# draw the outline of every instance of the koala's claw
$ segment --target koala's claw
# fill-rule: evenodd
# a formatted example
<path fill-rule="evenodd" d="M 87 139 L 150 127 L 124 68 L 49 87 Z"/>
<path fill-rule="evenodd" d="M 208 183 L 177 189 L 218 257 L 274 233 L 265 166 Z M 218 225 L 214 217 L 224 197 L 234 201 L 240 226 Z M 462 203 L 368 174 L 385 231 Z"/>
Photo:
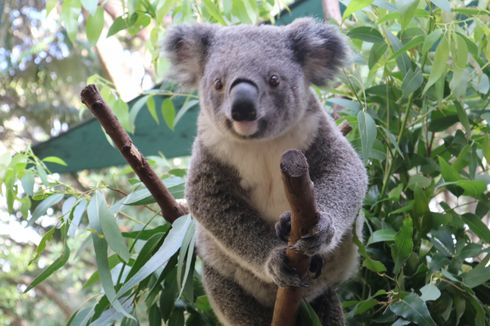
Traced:
<path fill-rule="evenodd" d="M 282 240 L 286 242 L 288 241 L 289 236 L 291 228 L 291 214 L 290 212 L 286 212 L 282 214 L 281 214 L 277 223 L 276 221 L 275 227 L 276 235 Z"/>
<path fill-rule="evenodd" d="M 313 278 L 315 279 L 319 277 L 322 271 L 323 265 L 323 260 L 321 256 L 319 255 L 315 255 L 311 257 L 309 271 L 313 274 Z"/>
<path fill-rule="evenodd" d="M 268 262 L 268 271 L 272 278 L 275 284 L 280 287 L 308 287 L 311 283 L 311 279 L 308 277 L 301 278 L 295 269 L 289 266 L 286 254 L 286 248 L 285 247 L 274 250 Z"/>
<path fill-rule="evenodd" d="M 290 248 L 294 250 L 299 251 L 303 253 L 308 256 L 312 256 L 318 253 L 323 245 L 327 245 L 331 240 L 333 236 L 333 230 L 330 225 L 330 222 L 328 218 L 320 215 L 319 220 L 316 226 L 312 229 L 310 233 L 303 236 L 293 245 Z"/>

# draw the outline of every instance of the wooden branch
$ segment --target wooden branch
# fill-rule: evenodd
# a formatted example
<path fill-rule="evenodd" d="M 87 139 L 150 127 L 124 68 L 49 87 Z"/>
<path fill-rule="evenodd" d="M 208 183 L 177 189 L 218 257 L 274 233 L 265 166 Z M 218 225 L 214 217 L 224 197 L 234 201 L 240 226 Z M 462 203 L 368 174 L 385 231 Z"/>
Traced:
<path fill-rule="evenodd" d="M 177 202 L 150 166 L 144 157 L 133 143 L 131 139 L 100 95 L 95 85 L 88 85 L 81 91 L 81 101 L 88 107 L 110 137 L 123 156 L 136 173 L 139 178 L 145 185 L 153 196 L 161 209 L 162 216 L 171 223 L 180 216 L 187 214 L 187 209 Z"/>
<path fill-rule="evenodd" d="M 289 150 L 283 154 L 280 165 L 285 192 L 291 208 L 291 230 L 288 242 L 287 256 L 289 265 L 297 271 L 302 276 L 308 272 L 310 261 L 310 257 L 290 248 L 294 243 L 307 233 L 317 224 L 318 220 L 314 197 L 313 184 L 310 178 L 308 164 L 304 155 L 298 150 Z M 296 324 L 297 313 L 302 295 L 302 289 L 291 287 L 286 288 L 278 288 L 272 322 L 272 326 L 287 326 Z"/>

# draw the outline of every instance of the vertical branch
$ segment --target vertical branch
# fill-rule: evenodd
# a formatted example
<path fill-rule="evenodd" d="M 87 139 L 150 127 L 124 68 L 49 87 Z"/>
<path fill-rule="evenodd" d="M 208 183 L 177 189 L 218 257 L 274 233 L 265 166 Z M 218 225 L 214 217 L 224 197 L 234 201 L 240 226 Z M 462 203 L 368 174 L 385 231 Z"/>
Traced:
<path fill-rule="evenodd" d="M 308 164 L 304 155 L 299 150 L 289 150 L 283 154 L 280 166 L 286 195 L 291 208 L 291 230 L 288 242 L 289 246 L 286 252 L 289 264 L 293 268 L 302 276 L 308 272 L 310 261 L 309 257 L 301 253 L 290 248 L 298 240 L 304 235 L 308 233 L 318 222 L 318 217 L 316 210 L 314 197 L 313 184 L 310 178 Z M 272 326 L 280 326 L 295 325 L 300 301 L 303 291 L 299 288 L 287 287 L 289 288 L 278 288 L 274 310 Z"/>

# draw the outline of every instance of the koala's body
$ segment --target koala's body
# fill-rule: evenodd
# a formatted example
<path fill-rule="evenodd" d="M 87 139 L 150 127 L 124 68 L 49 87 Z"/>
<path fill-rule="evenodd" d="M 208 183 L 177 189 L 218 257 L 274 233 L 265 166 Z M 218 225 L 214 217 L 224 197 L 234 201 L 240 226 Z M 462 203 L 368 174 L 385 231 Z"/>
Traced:
<path fill-rule="evenodd" d="M 277 286 L 302 286 L 305 298 L 310 301 L 324 323 L 330 325 L 343 325 L 343 313 L 333 288 L 351 276 L 358 266 L 357 249 L 352 240 L 352 232 L 361 237 L 362 221 L 356 221 L 367 187 L 367 178 L 364 166 L 358 156 L 309 88 L 310 84 L 323 85 L 333 78 L 345 60 L 347 49 L 343 39 L 334 28 L 310 19 L 300 19 L 285 27 L 263 26 L 220 27 L 206 24 L 176 26 L 168 32 L 165 49 L 172 63 L 173 78 L 182 85 L 199 89 L 201 109 L 198 121 L 198 135 L 194 143 L 186 190 L 186 196 L 190 210 L 198 223 L 197 248 L 204 265 L 204 286 L 219 320 L 226 325 L 270 325 Z M 310 236 L 297 242 L 297 249 L 313 257 L 311 269 L 316 275 L 301 278 L 287 266 L 285 251 L 289 229 L 289 207 L 282 184 L 279 164 L 282 153 L 291 148 L 302 150 L 308 161 L 320 220 Z"/>

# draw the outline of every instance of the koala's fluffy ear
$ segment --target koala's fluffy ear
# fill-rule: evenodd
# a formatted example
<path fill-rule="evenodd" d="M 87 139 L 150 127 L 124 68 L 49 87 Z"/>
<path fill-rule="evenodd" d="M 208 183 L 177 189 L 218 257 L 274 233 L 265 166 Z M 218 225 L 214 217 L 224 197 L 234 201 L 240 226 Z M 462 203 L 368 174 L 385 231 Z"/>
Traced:
<path fill-rule="evenodd" d="M 304 18 L 296 20 L 288 26 L 288 35 L 296 60 L 302 64 L 306 76 L 310 82 L 321 87 L 334 78 L 339 69 L 345 64 L 349 55 L 349 50 L 345 39 L 334 26 L 318 22 L 311 18 Z"/>
<path fill-rule="evenodd" d="M 169 78 L 177 82 L 186 88 L 197 88 L 199 80 L 202 75 L 206 58 L 216 27 L 208 24 L 195 24 L 193 25 L 180 25 L 171 27 L 168 31 L 163 46 L 165 55 L 169 58 L 171 64 Z"/>

